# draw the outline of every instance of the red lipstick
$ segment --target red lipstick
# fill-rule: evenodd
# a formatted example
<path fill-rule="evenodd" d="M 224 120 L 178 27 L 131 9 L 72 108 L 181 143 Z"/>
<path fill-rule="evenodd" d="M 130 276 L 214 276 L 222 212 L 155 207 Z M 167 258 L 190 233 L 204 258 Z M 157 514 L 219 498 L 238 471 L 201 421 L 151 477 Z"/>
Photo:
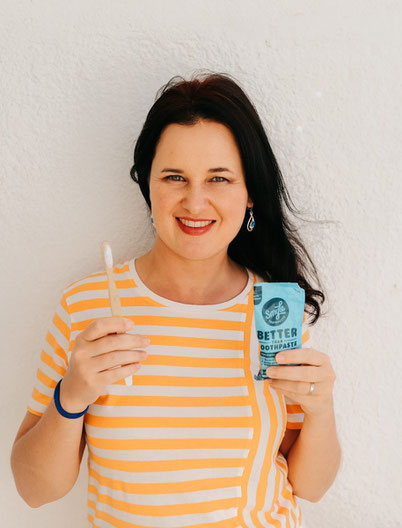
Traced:
<path fill-rule="evenodd" d="M 184 225 L 177 217 L 176 220 L 178 224 L 178 225 L 183 232 L 190 235 L 194 235 L 196 236 L 201 235 L 207 232 L 211 229 L 215 222 L 216 221 L 213 221 L 209 224 L 203 227 L 192 227 Z"/>

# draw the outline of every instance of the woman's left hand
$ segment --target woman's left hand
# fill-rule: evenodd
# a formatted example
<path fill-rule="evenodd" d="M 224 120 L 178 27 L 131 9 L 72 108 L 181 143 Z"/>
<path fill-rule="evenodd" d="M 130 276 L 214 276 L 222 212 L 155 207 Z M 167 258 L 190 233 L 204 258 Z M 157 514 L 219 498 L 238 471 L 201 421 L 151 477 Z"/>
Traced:
<path fill-rule="evenodd" d="M 301 406 L 305 414 L 310 415 L 319 415 L 327 412 L 333 405 L 333 388 L 336 377 L 328 355 L 313 348 L 302 348 L 282 351 L 275 356 L 277 363 L 300 363 L 300 366 L 290 366 L 282 365 L 270 367 L 266 369 L 266 374 L 273 380 L 267 380 L 271 387 L 281 392 L 295 403 Z M 314 391 L 309 395 L 311 383 L 314 383 Z"/>

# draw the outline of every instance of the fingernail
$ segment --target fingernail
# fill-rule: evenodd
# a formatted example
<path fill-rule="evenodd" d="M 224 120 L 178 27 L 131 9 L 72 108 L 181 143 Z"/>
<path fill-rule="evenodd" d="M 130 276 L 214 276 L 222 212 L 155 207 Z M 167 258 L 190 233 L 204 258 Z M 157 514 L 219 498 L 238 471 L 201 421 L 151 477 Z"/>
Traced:
<path fill-rule="evenodd" d="M 130 329 L 134 327 L 134 322 L 131 320 L 126 318 L 125 321 L 126 319 L 126 326 L 129 330 Z"/>

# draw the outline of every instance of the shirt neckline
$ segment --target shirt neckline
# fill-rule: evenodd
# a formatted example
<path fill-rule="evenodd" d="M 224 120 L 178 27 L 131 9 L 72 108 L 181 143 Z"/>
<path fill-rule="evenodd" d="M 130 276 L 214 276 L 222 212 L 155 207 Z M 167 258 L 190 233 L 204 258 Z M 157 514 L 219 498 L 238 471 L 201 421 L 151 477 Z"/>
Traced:
<path fill-rule="evenodd" d="M 191 311 L 220 310 L 230 307 L 239 303 L 244 303 L 256 279 L 255 275 L 247 268 L 246 268 L 248 275 L 248 281 L 244 289 L 239 294 L 225 302 L 216 304 L 188 304 L 182 303 L 168 299 L 157 294 L 148 288 L 142 281 L 137 272 L 135 265 L 136 258 L 134 257 L 129 260 L 129 273 L 134 280 L 138 288 L 144 292 L 149 297 L 157 302 L 180 310 Z"/>

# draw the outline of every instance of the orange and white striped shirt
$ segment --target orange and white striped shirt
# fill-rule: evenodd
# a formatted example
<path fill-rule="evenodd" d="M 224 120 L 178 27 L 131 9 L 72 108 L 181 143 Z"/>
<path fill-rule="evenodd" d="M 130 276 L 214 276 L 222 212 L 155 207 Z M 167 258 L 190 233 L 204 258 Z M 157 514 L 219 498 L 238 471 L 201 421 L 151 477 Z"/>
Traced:
<path fill-rule="evenodd" d="M 132 376 L 133 385 L 126 385 L 123 379 L 105 387 L 104 393 L 90 406 L 83 418 L 88 449 L 88 521 L 91 528 L 117 527 L 224 528 L 302 527 L 301 510 L 287 478 L 287 461 L 278 449 L 287 428 L 301 429 L 304 417 L 301 407 L 287 401 L 282 394 L 254 376 L 260 370 L 259 349 L 254 320 L 253 284 L 263 280 L 248 269 L 249 282 L 242 292 L 230 301 L 213 305 L 192 305 L 180 303 L 158 296 L 143 284 L 136 271 L 134 258 L 113 267 L 124 316 L 132 319 L 136 326 L 129 333 L 146 335 L 151 341 L 141 369 Z M 56 384 L 65 375 L 76 336 L 94 319 L 111 315 L 106 272 L 95 272 L 65 287 L 50 325 L 40 357 L 34 388 L 27 409 L 40 417 L 51 400 Z M 302 344 L 310 337 L 306 328 L 302 334 Z"/>

